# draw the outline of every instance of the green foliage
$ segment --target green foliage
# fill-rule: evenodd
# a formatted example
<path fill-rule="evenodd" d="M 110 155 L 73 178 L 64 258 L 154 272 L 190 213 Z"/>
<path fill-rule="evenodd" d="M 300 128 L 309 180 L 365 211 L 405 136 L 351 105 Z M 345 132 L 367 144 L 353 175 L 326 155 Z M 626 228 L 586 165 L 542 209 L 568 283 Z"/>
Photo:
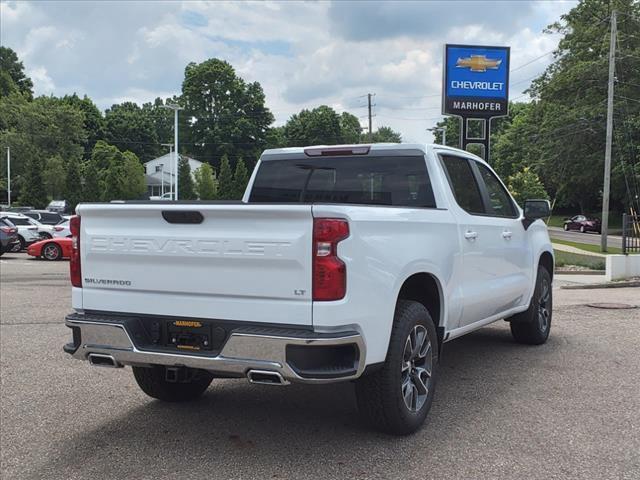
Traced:
<path fill-rule="evenodd" d="M 81 167 L 79 159 L 73 158 L 67 162 L 65 176 L 65 194 L 64 198 L 74 212 L 76 207 L 82 200 L 83 198 L 81 172 L 80 173 Z M 53 196 L 53 198 L 61 198 L 57 197 Z"/>
<path fill-rule="evenodd" d="M 197 198 L 196 193 L 194 188 L 194 184 L 189 163 L 187 157 L 180 156 L 178 168 L 178 186 L 179 190 L 178 195 L 178 199 L 185 200 L 194 200 Z"/>
<path fill-rule="evenodd" d="M 185 106 L 184 118 L 193 118 L 197 120 L 189 125 L 184 137 L 186 142 L 193 145 L 193 155 L 197 158 L 219 158 L 224 154 L 235 156 L 242 155 L 246 158 L 256 158 L 266 143 L 266 133 L 274 118 L 265 104 L 265 95 L 259 83 L 247 83 L 237 75 L 233 67 L 225 61 L 213 58 L 199 64 L 193 63 L 188 64 L 185 70 L 185 77 L 182 87 L 181 103 Z"/>
<path fill-rule="evenodd" d="M 154 128 L 154 121 L 148 109 L 144 109 L 132 102 L 125 102 L 113 106 L 105 111 L 105 140 L 123 150 L 127 150 L 136 154 L 143 163 L 156 158 L 161 152 L 156 132 Z"/>
<path fill-rule="evenodd" d="M 86 135 L 86 139 L 83 144 L 84 152 L 84 158 L 88 159 L 91 155 L 92 150 L 97 141 L 105 137 L 105 121 L 101 112 L 91 99 L 85 95 L 82 99 L 75 93 L 72 95 L 66 95 L 62 98 L 62 102 L 74 108 L 78 111 L 82 112 L 83 116 L 83 124 Z"/>
<path fill-rule="evenodd" d="M 284 133 L 286 140 L 288 146 L 331 145 L 344 143 L 341 128 L 340 116 L 330 107 L 323 105 L 311 110 L 303 110 L 299 113 L 292 116 L 287 122 L 284 127 Z"/>
<path fill-rule="evenodd" d="M 362 138 L 361 130 L 362 130 L 359 119 L 354 115 L 347 112 L 343 112 L 340 117 L 340 128 L 341 142 L 347 144 L 356 144 L 361 143 L 361 136 Z"/>
<path fill-rule="evenodd" d="M 46 194 L 45 187 L 42 175 L 44 170 L 44 162 L 41 157 L 36 155 L 29 158 L 26 165 L 21 181 L 20 189 L 19 202 L 23 205 L 29 205 L 38 208 L 44 208 L 48 200 Z"/>
<path fill-rule="evenodd" d="M 17 54 L 11 48 L 0 46 L 0 97 L 4 97 L 16 92 L 22 94 L 26 99 L 31 100 L 33 96 L 33 84 L 31 79 L 25 75 L 23 63 L 19 60 Z"/>
<path fill-rule="evenodd" d="M 216 197 L 216 186 L 213 168 L 208 163 L 204 163 L 194 172 L 195 180 L 195 190 L 200 200 L 214 200 Z"/>
<path fill-rule="evenodd" d="M 47 194 L 50 199 L 62 199 L 65 191 L 65 185 L 66 171 L 64 161 L 58 154 L 46 160 L 43 175 Z"/>
<path fill-rule="evenodd" d="M 83 191 L 83 196 L 82 200 L 86 202 L 97 202 L 101 200 L 102 196 L 102 190 L 103 190 L 100 177 L 101 172 L 99 168 L 98 160 L 94 159 L 95 150 L 101 151 L 104 142 L 101 141 L 96 143 L 96 146 L 94 147 L 92 156 L 85 164 L 82 172 L 84 180 Z"/>
<path fill-rule="evenodd" d="M 390 127 L 384 126 L 379 128 L 373 133 L 372 138 L 372 143 L 401 143 L 402 139 L 400 133 L 393 131 Z M 363 135 L 364 138 L 368 138 L 368 135 L 364 134 Z"/>
<path fill-rule="evenodd" d="M 249 180 L 249 174 L 243 159 L 240 157 L 237 161 L 233 181 L 234 199 L 242 199 L 247 185 Z"/>
<path fill-rule="evenodd" d="M 221 159 L 218 177 L 218 198 L 224 200 L 230 200 L 234 198 L 234 185 L 232 173 L 228 158 L 225 154 Z"/>
<path fill-rule="evenodd" d="M 537 174 L 528 167 L 524 167 L 522 170 L 507 178 L 506 182 L 509 190 L 518 204 L 522 207 L 524 206 L 524 201 L 528 199 L 549 199 L 548 195 L 544 188 L 544 187 Z"/>
<path fill-rule="evenodd" d="M 123 168 L 125 176 L 124 189 L 124 199 L 145 199 L 147 190 L 145 179 L 145 173 L 144 168 L 137 156 L 132 152 L 128 151 L 123 153 L 124 160 Z"/>

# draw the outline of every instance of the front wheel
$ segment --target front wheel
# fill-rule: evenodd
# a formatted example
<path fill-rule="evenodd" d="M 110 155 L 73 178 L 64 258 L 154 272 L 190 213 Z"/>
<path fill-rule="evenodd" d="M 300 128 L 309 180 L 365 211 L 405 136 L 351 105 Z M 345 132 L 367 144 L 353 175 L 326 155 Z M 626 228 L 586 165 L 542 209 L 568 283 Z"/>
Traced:
<path fill-rule="evenodd" d="M 360 413 L 374 428 L 389 433 L 400 435 L 411 434 L 421 427 L 431 407 L 434 395 L 438 368 L 438 344 L 435 326 L 427 309 L 418 302 L 400 300 L 397 304 L 387 357 L 382 368 L 357 380 L 356 385 L 357 402 Z"/>
<path fill-rule="evenodd" d="M 42 257 L 47 260 L 54 261 L 58 260 L 62 258 L 62 250 L 58 244 L 54 243 L 48 243 L 43 247 L 42 252 Z"/>
<path fill-rule="evenodd" d="M 587 232 L 586 231 L 585 227 L 583 226 L 580 227 L 580 232 L 583 233 Z"/>
<path fill-rule="evenodd" d="M 512 335 L 517 342 L 532 345 L 539 345 L 546 342 L 550 333 L 552 314 L 552 290 L 550 273 L 543 266 L 539 266 L 537 276 L 536 284 L 534 292 L 529 308 L 525 311 L 515 315 L 509 319 Z"/>
<path fill-rule="evenodd" d="M 132 367 L 135 379 L 142 391 L 150 397 L 169 402 L 182 402 L 196 399 L 204 393 L 213 380 L 213 375 L 206 371 L 197 369 L 183 368 L 172 371 L 172 375 L 168 375 L 167 368 L 159 365 L 155 365 L 150 367 Z"/>
<path fill-rule="evenodd" d="M 568 224 L 565 223 L 563 227 L 564 229 L 564 231 L 568 231 L 569 229 L 569 228 Z"/>

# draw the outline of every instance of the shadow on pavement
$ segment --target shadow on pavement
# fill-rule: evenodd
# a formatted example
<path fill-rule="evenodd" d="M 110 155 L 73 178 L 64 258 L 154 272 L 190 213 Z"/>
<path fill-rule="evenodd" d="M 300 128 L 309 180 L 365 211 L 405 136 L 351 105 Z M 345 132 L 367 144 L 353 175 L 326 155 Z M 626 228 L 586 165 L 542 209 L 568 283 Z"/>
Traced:
<path fill-rule="evenodd" d="M 373 465 L 383 465 L 386 472 L 400 472 L 411 462 L 416 446 L 423 449 L 425 462 L 438 451 L 446 454 L 469 425 L 470 419 L 502 397 L 519 382 L 525 382 L 531 359 L 559 345 L 552 337 L 546 346 L 528 347 L 513 343 L 508 329 L 502 325 L 486 328 L 445 345 L 438 391 L 425 427 L 414 436 L 401 438 L 388 436 L 372 431 L 358 419 L 353 384 L 277 387 L 249 385 L 246 381 L 216 381 L 199 401 L 182 404 L 166 404 L 151 399 L 141 406 L 120 412 L 116 403 L 110 420 L 95 429 L 71 434 L 34 473 L 38 477 L 62 474 L 71 477 L 165 478 L 179 474 L 184 478 L 248 478 L 300 478 L 319 475 L 319 471 L 335 472 L 340 477 L 375 474 Z M 370 457 L 372 450 L 377 456 L 373 464 Z M 90 409 L 90 404 L 76 407 Z"/>

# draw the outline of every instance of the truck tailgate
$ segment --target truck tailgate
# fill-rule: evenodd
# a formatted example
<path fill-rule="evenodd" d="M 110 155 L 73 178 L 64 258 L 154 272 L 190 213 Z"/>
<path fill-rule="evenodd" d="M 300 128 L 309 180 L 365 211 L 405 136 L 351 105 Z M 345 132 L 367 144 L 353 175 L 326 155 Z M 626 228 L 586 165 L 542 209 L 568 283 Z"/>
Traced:
<path fill-rule="evenodd" d="M 311 285 L 312 279 L 311 254 L 313 222 L 310 205 L 188 204 L 146 204 L 86 204 L 79 207 L 81 230 L 82 305 L 77 307 L 89 310 L 240 321 L 312 325 Z M 190 218 L 199 218 L 195 211 L 202 215 L 202 223 L 188 223 Z"/>

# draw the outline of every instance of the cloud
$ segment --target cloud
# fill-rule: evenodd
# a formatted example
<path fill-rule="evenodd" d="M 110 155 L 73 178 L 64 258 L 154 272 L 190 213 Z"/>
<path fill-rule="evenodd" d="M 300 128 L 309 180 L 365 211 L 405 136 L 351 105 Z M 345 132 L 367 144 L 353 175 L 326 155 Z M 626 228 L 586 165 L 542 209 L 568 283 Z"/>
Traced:
<path fill-rule="evenodd" d="M 513 73 L 511 96 L 515 99 L 528 86 L 530 78 L 539 73 L 553 58 L 544 54 L 555 48 L 559 38 L 541 33 L 542 29 L 576 4 L 572 2 L 396 2 L 386 1 L 364 2 L 149 2 L 139 1 L 117 2 L 17 2 L 0 2 L 2 44 L 17 50 L 35 84 L 36 94 L 87 93 L 102 109 L 124 100 L 143 102 L 179 94 L 186 64 L 216 57 L 229 61 L 246 81 L 259 81 L 279 125 L 295 112 L 325 103 L 341 111 L 348 110 L 366 121 L 366 93 L 375 93 L 374 126 L 388 125 L 401 132 L 407 141 L 427 141 L 431 136 L 425 131 L 439 118 L 442 44 L 448 42 L 511 45 L 513 67 L 534 61 Z"/>

